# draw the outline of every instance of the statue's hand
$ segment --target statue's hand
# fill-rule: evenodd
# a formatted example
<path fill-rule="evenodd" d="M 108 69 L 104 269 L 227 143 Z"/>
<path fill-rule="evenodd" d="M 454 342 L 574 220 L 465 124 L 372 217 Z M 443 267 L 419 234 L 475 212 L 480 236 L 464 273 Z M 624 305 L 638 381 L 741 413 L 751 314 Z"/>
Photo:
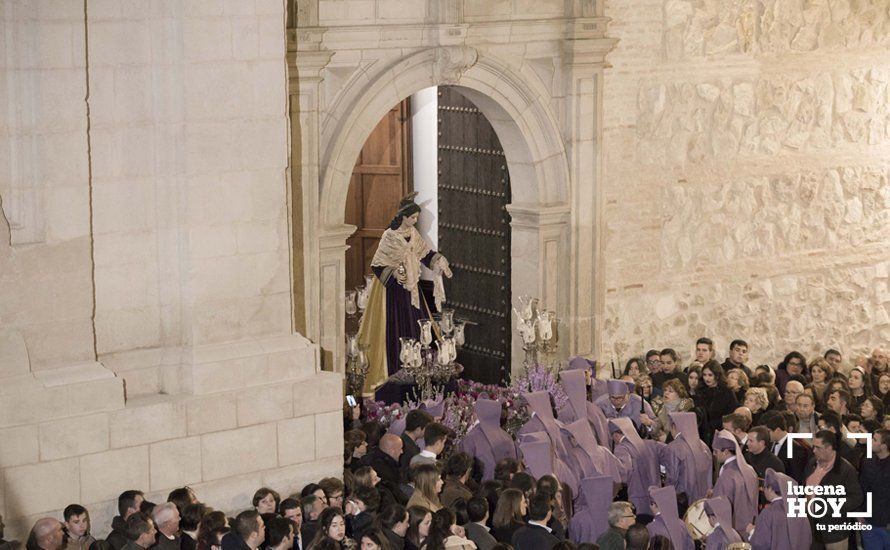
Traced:
<path fill-rule="evenodd" d="M 439 266 L 441 273 L 445 275 L 446 277 L 451 278 L 452 276 L 452 272 L 450 268 L 448 260 L 443 256 L 441 256 L 439 262 Z"/>

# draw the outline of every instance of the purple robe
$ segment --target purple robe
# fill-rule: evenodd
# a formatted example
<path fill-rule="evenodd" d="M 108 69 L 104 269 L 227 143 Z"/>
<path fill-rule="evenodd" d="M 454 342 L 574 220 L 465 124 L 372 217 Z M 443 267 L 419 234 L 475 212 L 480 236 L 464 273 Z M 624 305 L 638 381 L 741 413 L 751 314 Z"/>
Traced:
<path fill-rule="evenodd" d="M 521 428 L 519 433 L 525 433 L 541 431 L 542 429 L 547 432 L 551 439 L 552 444 L 558 455 L 565 460 L 569 458 L 564 441 L 550 404 L 550 397 L 548 392 L 544 391 L 538 391 L 522 394 L 528 405 L 529 411 L 533 414 L 527 423 Z"/>
<path fill-rule="evenodd" d="M 677 493 L 673 486 L 668 485 L 664 487 L 650 487 L 649 492 L 650 498 L 658 508 L 658 513 L 647 526 L 651 537 L 661 535 L 671 540 L 675 550 L 694 550 L 694 543 L 684 523 L 679 517 L 676 497 Z"/>
<path fill-rule="evenodd" d="M 568 527 L 569 537 L 573 542 L 578 543 L 596 541 L 598 537 L 608 530 L 607 512 L 613 497 L 613 480 L 607 476 L 594 476 L 582 479 L 580 492 L 574 512 Z"/>
<path fill-rule="evenodd" d="M 418 321 L 429 318 L 429 312 L 422 296 L 419 309 L 414 307 L 411 302 L 411 293 L 407 290 L 397 281 L 392 268 L 387 267 L 371 266 L 372 270 L 376 276 L 376 281 L 385 288 L 386 351 L 388 376 L 390 376 L 400 369 L 400 362 L 399 358 L 400 346 L 399 338 L 403 337 L 419 339 L 420 335 L 420 327 Z M 424 266 L 429 267 L 432 260 L 437 255 L 436 251 L 431 251 L 419 260 Z"/>
<path fill-rule="evenodd" d="M 562 422 L 569 423 L 582 418 L 586 418 L 590 424 L 600 445 L 609 445 L 607 421 L 601 409 L 587 399 L 587 391 L 584 371 L 578 370 L 564 370 L 560 375 L 562 383 L 569 400 L 568 404 L 559 412 L 559 418 Z"/>
<path fill-rule="evenodd" d="M 690 504 L 707 496 L 707 492 L 712 488 L 713 466 L 713 459 L 710 449 L 699 437 L 696 414 L 691 412 L 673 412 L 668 415 L 679 432 L 677 437 L 665 447 L 662 453 L 662 463 L 665 467 L 666 483 L 675 487 L 678 493 L 686 493 Z"/>
<path fill-rule="evenodd" d="M 527 469 L 536 479 L 544 475 L 555 475 L 558 480 L 567 484 L 574 495 L 578 493 L 579 483 L 577 476 L 565 462 L 557 456 L 553 449 L 551 438 L 546 431 L 520 433 L 518 445 Z"/>
<path fill-rule="evenodd" d="M 602 380 L 596 378 L 596 361 L 587 359 L 579 356 L 576 356 L 569 361 L 566 371 L 579 370 L 583 372 L 588 372 L 591 374 L 590 393 L 590 400 L 594 401 L 601 396 L 608 394 L 606 381 Z"/>
<path fill-rule="evenodd" d="M 500 427 L 501 409 L 501 402 L 487 399 L 480 399 L 473 405 L 478 422 L 474 427 L 470 429 L 460 444 L 460 449 L 479 460 L 483 464 L 482 480 L 490 480 L 494 478 L 494 473 L 497 462 L 505 458 L 519 459 L 514 440 Z"/>
<path fill-rule="evenodd" d="M 717 525 L 713 531 L 706 537 L 705 542 L 707 550 L 724 550 L 730 543 L 743 542 L 742 538 L 736 530 L 732 528 L 732 507 L 728 500 L 723 497 L 716 497 L 706 500 L 704 505 L 706 514 L 715 516 Z"/>
<path fill-rule="evenodd" d="M 628 499 L 635 507 L 638 514 L 650 514 L 651 511 L 648 490 L 650 486 L 660 486 L 660 475 L 657 445 L 652 440 L 642 440 L 639 436 L 630 419 L 622 417 L 610 420 L 610 426 L 613 426 L 625 436 L 615 447 L 614 453 L 622 465 L 622 481 L 627 484 Z"/>
<path fill-rule="evenodd" d="M 600 475 L 609 475 L 617 485 L 621 483 L 621 463 L 608 448 L 598 444 L 588 423 L 581 419 L 564 426 L 563 430 L 569 434 L 573 452 L 576 456 L 580 471 L 578 477 L 582 478 Z"/>
<path fill-rule="evenodd" d="M 752 550 L 792 550 L 798 548 L 809 548 L 812 542 L 812 533 L 809 519 L 805 517 L 788 518 L 787 501 L 787 493 L 789 480 L 794 486 L 799 485 L 791 477 L 770 468 L 766 470 L 765 485 L 770 487 L 779 494 L 779 497 L 767 504 L 757 517 L 754 531 L 750 538 Z"/>
<path fill-rule="evenodd" d="M 723 465 L 713 488 L 712 496 L 716 497 L 721 496 L 725 497 L 732 507 L 733 528 L 740 533 L 744 533 L 748 524 L 753 523 L 757 513 L 758 505 L 759 488 L 757 475 L 753 467 L 747 464 L 735 437 L 728 430 L 721 430 L 715 437 L 712 445 L 715 449 L 735 447 L 735 460 L 729 460 Z"/>

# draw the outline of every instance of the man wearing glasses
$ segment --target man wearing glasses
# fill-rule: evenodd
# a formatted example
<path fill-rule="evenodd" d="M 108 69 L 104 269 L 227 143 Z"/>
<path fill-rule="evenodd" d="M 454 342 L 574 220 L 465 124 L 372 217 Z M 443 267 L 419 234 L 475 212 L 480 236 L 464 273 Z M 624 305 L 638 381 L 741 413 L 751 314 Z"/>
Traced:
<path fill-rule="evenodd" d="M 617 501 L 610 505 L 607 512 L 607 518 L 610 528 L 598 538 L 596 542 L 601 550 L 624 550 L 625 546 L 625 535 L 628 529 L 636 523 L 636 518 L 635 511 L 631 503 L 623 501 Z"/>

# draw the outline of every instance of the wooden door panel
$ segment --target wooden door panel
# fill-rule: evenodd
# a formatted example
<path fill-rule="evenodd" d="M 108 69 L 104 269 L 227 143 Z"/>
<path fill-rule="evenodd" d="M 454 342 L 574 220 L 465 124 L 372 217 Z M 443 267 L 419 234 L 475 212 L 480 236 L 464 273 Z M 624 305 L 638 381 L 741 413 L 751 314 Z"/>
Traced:
<path fill-rule="evenodd" d="M 410 133 L 410 101 L 406 99 L 386 114 L 368 137 L 356 161 L 347 197 L 345 222 L 357 226 L 356 232 L 346 241 L 349 248 L 346 254 L 346 278 L 347 290 L 363 284 L 363 275 L 370 272 L 370 264 L 383 231 L 388 226 L 401 198 L 410 191 L 410 155 L 408 150 Z"/>
<path fill-rule="evenodd" d="M 439 87 L 439 247 L 451 262 L 455 277 L 445 283 L 449 306 L 456 309 L 457 315 L 478 324 L 468 328 L 466 333 L 467 343 L 460 353 L 459 361 L 464 365 L 466 377 L 489 383 L 507 380 L 510 369 L 510 229 L 505 207 L 510 198 L 509 177 L 502 148 L 491 125 L 472 103 L 451 87 Z"/>

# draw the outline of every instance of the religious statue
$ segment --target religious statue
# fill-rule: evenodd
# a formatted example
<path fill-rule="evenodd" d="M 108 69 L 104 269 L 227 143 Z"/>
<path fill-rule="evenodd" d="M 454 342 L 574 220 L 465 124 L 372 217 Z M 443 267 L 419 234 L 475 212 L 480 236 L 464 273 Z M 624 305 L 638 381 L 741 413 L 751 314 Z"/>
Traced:
<path fill-rule="evenodd" d="M 371 263 L 371 268 L 375 276 L 373 280 L 367 307 L 359 329 L 359 341 L 368 346 L 369 367 L 365 383 L 365 393 L 371 392 L 399 369 L 400 338 L 420 338 L 420 321 L 432 317 L 419 288 L 422 263 L 436 274 L 434 282 L 434 298 L 437 310 L 445 300 L 442 276 L 452 277 L 448 262 L 445 257 L 432 249 L 415 228 L 422 208 L 414 202 L 415 193 L 411 193 L 400 201 L 399 208 L 389 226 L 384 232 Z"/>

